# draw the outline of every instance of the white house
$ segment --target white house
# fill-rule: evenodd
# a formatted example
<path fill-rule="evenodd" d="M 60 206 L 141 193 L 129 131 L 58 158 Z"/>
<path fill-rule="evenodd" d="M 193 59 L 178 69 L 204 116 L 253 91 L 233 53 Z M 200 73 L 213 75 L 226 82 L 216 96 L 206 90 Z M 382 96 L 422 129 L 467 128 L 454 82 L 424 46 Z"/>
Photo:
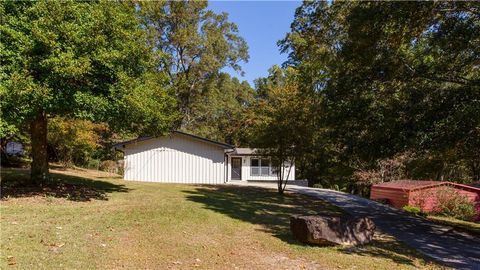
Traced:
<path fill-rule="evenodd" d="M 256 181 L 269 180 L 277 180 L 277 169 L 272 166 L 270 159 L 266 156 L 261 155 L 260 151 L 256 149 L 246 148 L 235 148 L 228 152 L 227 156 L 228 180 L 243 180 L 241 181 L 250 180 Z M 285 177 L 286 180 L 288 174 L 288 180 L 295 180 L 295 167 L 293 163 L 291 169 L 289 164 L 284 164 L 283 168 Z"/>
<path fill-rule="evenodd" d="M 124 179 L 138 181 L 176 183 L 203 184 L 220 184 L 235 180 L 239 181 L 256 180 L 273 181 L 277 180 L 276 169 L 272 167 L 269 158 L 258 153 L 255 149 L 239 148 L 226 144 L 178 131 L 174 131 L 163 137 L 145 137 L 116 144 L 115 148 L 124 151 Z M 286 176 L 290 170 L 289 180 L 295 180 L 295 166 L 288 164 L 283 167 Z"/>

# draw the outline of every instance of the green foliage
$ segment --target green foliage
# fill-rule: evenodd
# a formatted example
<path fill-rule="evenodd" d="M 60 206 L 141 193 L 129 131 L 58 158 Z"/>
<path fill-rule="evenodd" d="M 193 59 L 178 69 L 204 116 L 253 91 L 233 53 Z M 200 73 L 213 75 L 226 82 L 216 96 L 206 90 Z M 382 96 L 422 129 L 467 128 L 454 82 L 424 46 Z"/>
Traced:
<path fill-rule="evenodd" d="M 407 205 L 402 208 L 402 209 L 407 212 L 411 213 L 415 215 L 423 216 L 427 216 L 426 215 L 422 210 L 420 207 Z"/>
<path fill-rule="evenodd" d="M 316 2 L 305 2 L 297 9 L 290 33 L 279 43 L 283 51 L 289 53 L 288 65 L 295 67 L 300 91 L 304 95 L 316 100 L 315 113 L 316 135 L 312 147 L 318 153 L 305 153 L 304 172 L 313 172 L 307 177 L 335 180 L 337 174 L 349 179 L 354 171 L 373 169 L 380 160 L 392 158 L 397 154 L 409 151 L 415 152 L 418 159 L 429 160 L 436 164 L 416 171 L 423 177 L 432 176 L 438 179 L 449 177 L 457 181 L 470 181 L 480 179 L 479 161 L 480 135 L 480 73 L 478 69 L 480 26 L 479 10 L 477 3 L 431 2 Z"/>
<path fill-rule="evenodd" d="M 114 131 L 132 131 L 138 134 L 158 135 L 168 131 L 177 119 L 175 100 L 166 89 L 167 75 L 158 69 L 158 63 L 163 56 L 148 45 L 146 30 L 141 28 L 136 6 L 129 3 L 107 1 L 77 2 L 73 1 L 59 2 L 40 1 L 36 2 L 25 2 L 5 1 L 0 4 L 2 23 L 0 27 L 0 105 L 2 112 L 2 120 L 0 130 L 2 137 L 30 126 L 32 153 L 32 182 L 45 181 L 48 176 L 48 163 L 46 142 L 47 119 L 56 116 L 84 119 L 96 122 L 106 122 Z M 72 151 L 70 146 L 64 145 L 63 153 Z"/>
<path fill-rule="evenodd" d="M 107 132 L 107 126 L 100 124 L 95 124 L 87 120 L 69 119 L 55 117 L 50 120 L 48 124 L 48 143 L 51 153 L 50 158 L 67 165 L 73 165 L 86 166 L 95 152 L 101 147 L 100 141 L 103 133 Z"/>
<path fill-rule="evenodd" d="M 147 74 L 155 70 L 154 59 L 151 49 L 146 46 L 146 33 L 138 27 L 139 23 L 133 6 L 116 2 L 7 2 L 1 4 L 3 22 L 1 28 L 1 85 L 2 127 L 29 122 L 38 111 L 45 111 L 49 116 L 65 115 L 97 121 L 104 121 L 119 129 L 132 129 L 132 124 L 145 126 L 148 120 L 153 120 L 160 124 L 156 132 L 164 131 L 166 126 L 174 120 L 167 116 L 169 112 L 160 110 L 156 107 L 174 106 L 172 99 L 166 98 L 167 94 L 161 87 L 164 83 L 155 76 Z M 144 119 L 140 116 L 151 113 L 156 116 L 151 119 Z M 158 85 L 154 90 L 150 89 L 153 84 Z"/>
<path fill-rule="evenodd" d="M 184 128 L 187 132 L 195 133 L 200 136 L 237 145 L 245 141 L 245 135 L 243 134 L 244 124 L 247 115 L 247 111 L 254 102 L 254 90 L 249 86 L 247 82 L 241 82 L 236 78 L 231 78 L 228 74 L 222 73 L 211 78 L 203 85 L 202 95 L 197 97 L 192 105 L 192 111 L 190 117 L 191 121 L 189 125 Z"/>
<path fill-rule="evenodd" d="M 189 130 L 217 118 L 218 110 L 223 110 L 223 104 L 210 103 L 215 107 L 210 110 L 205 110 L 205 100 L 217 101 L 218 91 L 224 91 L 217 87 L 227 83 L 240 84 L 236 82 L 229 82 L 225 75 L 218 75 L 219 71 L 226 66 L 241 72 L 239 62 L 248 60 L 248 48 L 245 41 L 238 34 L 238 29 L 236 25 L 229 21 L 227 13 L 217 14 L 207 8 L 208 3 L 204 1 L 152 1 L 150 2 L 139 2 L 138 7 L 143 26 L 148 31 L 148 41 L 162 56 L 157 63 L 159 69 L 165 70 L 169 77 L 170 84 L 177 98 L 178 107 L 182 115 L 181 127 Z M 221 130 L 212 126 L 213 132 L 202 130 L 202 134 L 222 137 Z M 227 100 L 234 94 L 235 90 L 228 87 L 225 88 Z M 231 101 L 227 106 L 235 105 L 237 110 L 241 105 Z M 245 89 L 246 85 L 239 88 Z"/>
<path fill-rule="evenodd" d="M 471 202 L 468 197 L 464 195 L 459 193 L 451 188 L 445 187 L 437 191 L 435 195 L 436 199 L 436 205 L 433 211 L 434 214 L 450 217 L 467 221 L 472 221 L 477 214 L 475 208 L 474 203 Z"/>
<path fill-rule="evenodd" d="M 314 129 L 312 125 L 312 111 L 313 103 L 311 99 L 306 98 L 301 94 L 295 81 L 295 69 L 290 69 L 282 70 L 274 68 L 271 69 L 271 77 L 261 81 L 261 90 L 257 97 L 257 101 L 253 107 L 255 119 L 253 119 L 252 127 L 251 140 L 258 148 L 263 148 L 264 154 L 270 156 L 274 167 L 280 168 L 284 164 L 295 163 L 297 159 L 301 157 L 301 154 L 306 152 L 312 141 L 312 132 Z M 285 187 L 286 180 L 290 173 L 288 169 L 284 170 L 279 170 L 278 177 L 278 184 L 279 192 L 282 193 Z M 259 88 L 259 82 L 257 79 L 257 88 Z M 277 80 L 280 75 L 282 80 Z M 272 74 L 274 72 L 279 72 L 276 74 Z"/>

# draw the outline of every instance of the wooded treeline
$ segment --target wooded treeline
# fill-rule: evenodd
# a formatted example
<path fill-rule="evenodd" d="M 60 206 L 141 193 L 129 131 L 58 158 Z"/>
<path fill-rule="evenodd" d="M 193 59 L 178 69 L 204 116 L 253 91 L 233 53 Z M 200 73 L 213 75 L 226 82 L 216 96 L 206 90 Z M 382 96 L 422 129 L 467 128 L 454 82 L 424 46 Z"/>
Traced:
<path fill-rule="evenodd" d="M 286 126 L 311 127 L 307 129 L 286 129 L 286 138 L 295 138 L 284 145 L 296 150 L 291 156 L 297 158 L 300 175 L 325 187 L 337 187 L 361 193 L 373 182 L 384 181 L 402 178 L 448 180 L 460 182 L 480 181 L 480 4 L 468 2 L 305 2 L 296 12 L 291 32 L 278 44 L 284 52 L 289 54 L 289 60 L 284 66 L 296 72 L 288 72 L 286 76 L 292 83 L 284 83 L 285 79 L 278 79 L 278 72 L 273 70 L 272 77 L 266 80 L 273 85 L 271 89 L 295 87 L 299 93 L 299 100 L 294 100 L 292 106 L 299 105 L 296 111 L 310 115 L 303 117 L 295 115 Z"/>
<path fill-rule="evenodd" d="M 472 2 L 305 2 L 296 11 L 290 33 L 277 44 L 289 57 L 282 67 L 272 66 L 268 77 L 256 79 L 254 87 L 223 72 L 225 66 L 241 72 L 241 63 L 248 61 L 248 47 L 236 25 L 228 20 L 228 14 L 217 14 L 208 9 L 207 2 L 101 2 L 1 2 L 1 112 L 1 140 L 20 140 L 32 147 L 32 179 L 40 183 L 46 176 L 46 159 L 86 165 L 92 160 L 112 159 L 109 145 L 114 141 L 142 135 L 161 135 L 172 129 L 180 129 L 194 134 L 237 145 L 267 148 L 275 163 L 294 160 L 297 165 L 297 175 L 321 186 L 362 193 L 374 182 L 403 178 L 450 180 L 460 182 L 480 181 L 480 6 Z"/>

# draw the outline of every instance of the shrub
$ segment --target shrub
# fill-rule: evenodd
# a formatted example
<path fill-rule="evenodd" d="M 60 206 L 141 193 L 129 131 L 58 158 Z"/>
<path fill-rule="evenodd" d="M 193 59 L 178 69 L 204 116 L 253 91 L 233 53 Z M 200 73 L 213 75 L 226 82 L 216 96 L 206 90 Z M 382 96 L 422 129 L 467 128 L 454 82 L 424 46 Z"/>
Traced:
<path fill-rule="evenodd" d="M 100 163 L 101 161 L 97 159 L 89 158 L 85 166 L 86 168 L 91 169 L 98 170 L 100 166 Z"/>
<path fill-rule="evenodd" d="M 476 211 L 473 202 L 469 201 L 468 197 L 459 193 L 455 189 L 448 187 L 444 187 L 437 190 L 435 195 L 436 195 L 437 204 L 432 212 L 436 214 L 442 215 L 459 219 L 467 221 L 472 221 L 476 215 Z"/>
<path fill-rule="evenodd" d="M 99 168 L 100 170 L 112 173 L 117 173 L 118 169 L 117 163 L 115 161 L 111 160 L 107 160 L 100 162 Z"/>
<path fill-rule="evenodd" d="M 402 209 L 407 212 L 417 215 L 424 216 L 427 214 L 425 213 L 424 213 L 420 207 L 407 205 L 402 208 Z"/>
<path fill-rule="evenodd" d="M 62 118 L 63 117 L 56 117 L 51 119 L 50 120 L 48 126 L 48 140 L 50 156 L 54 161 L 60 162 L 66 165 L 73 165 L 86 166 L 93 155 L 101 146 L 100 143 L 102 133 L 106 132 L 107 128 L 105 125 L 93 123 L 86 120 Z"/>
<path fill-rule="evenodd" d="M 124 176 L 124 167 L 125 161 L 123 160 L 119 160 L 117 163 L 117 174 L 122 175 L 120 176 Z"/>
<path fill-rule="evenodd" d="M 408 163 L 412 161 L 414 157 L 414 154 L 410 152 L 403 152 L 405 153 L 400 153 L 391 158 L 386 159 L 378 160 L 375 167 L 370 169 L 361 169 L 354 172 L 353 176 L 359 186 L 360 185 L 370 186 L 373 184 L 398 180 L 406 178 L 407 174 L 406 168 Z"/>

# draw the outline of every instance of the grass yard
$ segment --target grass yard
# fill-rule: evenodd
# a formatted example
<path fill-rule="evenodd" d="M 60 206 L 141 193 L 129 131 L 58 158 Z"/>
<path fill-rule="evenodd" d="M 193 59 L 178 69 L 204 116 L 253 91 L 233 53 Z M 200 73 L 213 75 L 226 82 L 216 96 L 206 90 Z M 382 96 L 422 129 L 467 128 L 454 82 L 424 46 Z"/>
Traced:
<path fill-rule="evenodd" d="M 427 218 L 428 219 L 433 222 L 453 227 L 457 230 L 462 231 L 479 236 L 480 236 L 480 223 L 476 222 L 465 221 L 449 217 L 443 216 L 428 215 Z"/>
<path fill-rule="evenodd" d="M 1 269 L 90 269 L 94 268 L 111 269 L 123 268 L 160 269 L 371 269 L 437 269 L 442 267 L 425 260 L 419 255 L 386 235 L 378 235 L 372 245 L 355 248 L 306 246 L 295 241 L 289 233 L 289 216 L 293 214 L 340 213 L 339 209 L 328 204 L 299 195 L 289 194 L 283 197 L 272 190 L 251 187 L 221 186 L 195 186 L 131 182 L 126 182 L 111 174 L 82 169 L 52 170 L 54 178 L 62 181 L 58 188 L 46 188 L 42 190 L 16 189 L 8 185 L 14 180 L 28 177 L 28 171 L 20 169 L 2 169 L 3 197 L 1 204 Z"/>

